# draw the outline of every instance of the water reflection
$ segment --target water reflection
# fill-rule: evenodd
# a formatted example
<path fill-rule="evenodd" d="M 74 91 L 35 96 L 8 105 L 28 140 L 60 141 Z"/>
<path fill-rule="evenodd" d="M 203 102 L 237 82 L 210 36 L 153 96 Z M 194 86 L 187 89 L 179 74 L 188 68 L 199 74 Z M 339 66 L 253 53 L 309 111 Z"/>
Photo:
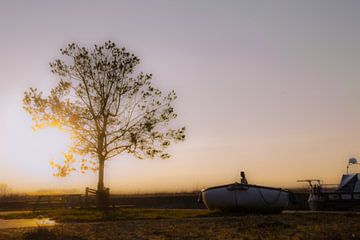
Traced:
<path fill-rule="evenodd" d="M 14 219 L 6 220 L 0 219 L 0 229 L 13 228 L 35 227 L 44 226 L 53 226 L 57 223 L 55 221 L 48 218 L 40 218 L 42 219 L 37 218 L 35 219 Z"/>

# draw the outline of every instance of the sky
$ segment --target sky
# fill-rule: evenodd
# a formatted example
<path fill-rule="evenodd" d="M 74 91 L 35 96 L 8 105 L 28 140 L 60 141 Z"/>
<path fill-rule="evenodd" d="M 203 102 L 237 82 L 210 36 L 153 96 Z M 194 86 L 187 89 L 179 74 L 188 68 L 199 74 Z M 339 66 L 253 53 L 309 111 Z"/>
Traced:
<path fill-rule="evenodd" d="M 15 191 L 36 191 L 40 189 L 83 189 L 87 186 L 96 187 L 97 173 L 83 174 L 76 172 L 65 178 L 54 178 L 49 162 L 53 159 L 57 161 L 69 145 L 68 136 L 56 129 L 45 129 L 35 132 L 31 128 L 31 119 L 22 108 L 23 93 L 30 87 L 36 87 L 46 94 L 56 85 L 57 79 L 50 71 L 49 62 L 60 57 L 59 49 L 72 42 L 89 47 L 111 40 L 136 54 L 141 60 L 138 70 L 154 74 L 153 84 L 167 91 L 174 89 L 177 93 L 176 110 L 179 116 L 174 124 L 187 127 L 187 141 L 171 146 L 172 157 L 168 160 L 150 159 L 139 160 L 127 155 L 117 157 L 106 163 L 105 184 L 112 192 L 131 193 L 175 191 L 191 191 L 215 185 L 239 181 L 239 171 L 245 170 L 249 183 L 285 187 L 302 187 L 295 180 L 307 178 L 318 178 L 328 183 L 338 183 L 350 157 L 360 157 L 360 13 L 360 1 L 309 0 L 301 1 L 214 1 L 208 0 L 156 1 L 14 1 L 0 1 L 0 183 L 6 183 Z M 360 166 L 352 166 L 350 172 L 360 172 Z"/>

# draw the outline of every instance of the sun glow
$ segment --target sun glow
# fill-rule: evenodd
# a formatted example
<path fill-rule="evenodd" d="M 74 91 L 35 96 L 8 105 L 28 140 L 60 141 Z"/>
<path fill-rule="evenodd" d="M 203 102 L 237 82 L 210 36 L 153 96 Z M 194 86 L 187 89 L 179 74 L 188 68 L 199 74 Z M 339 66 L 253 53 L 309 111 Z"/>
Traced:
<path fill-rule="evenodd" d="M 53 127 L 46 127 L 42 129 L 38 130 L 34 132 L 34 139 L 39 145 L 38 149 L 39 153 L 43 154 L 50 158 L 47 160 L 52 161 L 57 161 L 63 158 L 64 153 L 69 149 L 70 145 L 70 134 L 66 132 L 61 128 L 54 125 Z"/>

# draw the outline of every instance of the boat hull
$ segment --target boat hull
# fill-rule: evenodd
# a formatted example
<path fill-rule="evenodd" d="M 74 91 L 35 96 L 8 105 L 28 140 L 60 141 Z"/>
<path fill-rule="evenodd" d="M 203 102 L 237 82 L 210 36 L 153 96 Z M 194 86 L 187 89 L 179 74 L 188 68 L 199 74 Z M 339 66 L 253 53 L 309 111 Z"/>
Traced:
<path fill-rule="evenodd" d="M 348 192 L 338 192 L 330 192 L 314 194 L 310 194 L 308 201 L 309 208 L 314 211 L 321 211 L 325 210 L 338 211 L 360 210 L 360 193 Z"/>
<path fill-rule="evenodd" d="M 225 211 L 248 212 L 275 213 L 279 213 L 288 206 L 291 193 L 289 191 L 275 188 L 253 185 L 234 183 L 236 184 L 232 184 L 214 187 L 202 190 L 201 195 L 204 203 L 208 209 Z"/>

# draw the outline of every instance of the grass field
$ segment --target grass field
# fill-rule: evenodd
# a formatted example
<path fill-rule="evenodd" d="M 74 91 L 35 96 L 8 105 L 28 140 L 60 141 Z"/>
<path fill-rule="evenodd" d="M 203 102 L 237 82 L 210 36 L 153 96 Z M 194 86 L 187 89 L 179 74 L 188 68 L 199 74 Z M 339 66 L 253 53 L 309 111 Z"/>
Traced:
<path fill-rule="evenodd" d="M 24 213 L 15 213 L 0 217 L 11 219 L 17 218 L 50 217 L 60 223 L 53 227 L 39 228 L 5 229 L 0 232 L 0 239 L 13 240 L 18 239 L 31 240 L 88 240 L 97 239 L 101 240 L 124 239 L 335 239 L 360 239 L 360 214 L 350 213 L 288 213 L 273 215 L 252 215 L 226 214 L 205 210 L 182 210 L 134 209 L 116 209 L 106 214 L 95 210 L 64 209 Z"/>

